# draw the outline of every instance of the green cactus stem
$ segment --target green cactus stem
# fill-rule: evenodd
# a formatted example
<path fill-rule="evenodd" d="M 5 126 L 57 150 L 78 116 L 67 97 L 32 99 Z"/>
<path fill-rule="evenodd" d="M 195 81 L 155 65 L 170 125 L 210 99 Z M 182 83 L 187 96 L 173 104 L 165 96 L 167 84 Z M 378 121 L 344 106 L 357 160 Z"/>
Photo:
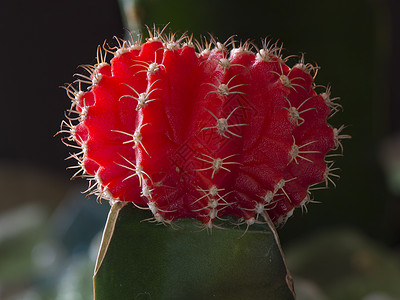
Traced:
<path fill-rule="evenodd" d="M 129 203 L 116 202 L 111 209 L 105 230 L 95 270 L 94 281 L 95 300 L 124 299 L 278 299 L 295 299 L 292 280 L 289 272 L 286 267 L 279 242 L 271 221 L 265 224 L 256 224 L 247 228 L 238 228 L 214 229 L 212 233 L 199 230 L 191 220 L 182 220 L 174 225 L 181 227 L 177 230 L 169 226 L 158 226 L 141 220 L 151 217 L 151 212 L 139 210 Z"/>

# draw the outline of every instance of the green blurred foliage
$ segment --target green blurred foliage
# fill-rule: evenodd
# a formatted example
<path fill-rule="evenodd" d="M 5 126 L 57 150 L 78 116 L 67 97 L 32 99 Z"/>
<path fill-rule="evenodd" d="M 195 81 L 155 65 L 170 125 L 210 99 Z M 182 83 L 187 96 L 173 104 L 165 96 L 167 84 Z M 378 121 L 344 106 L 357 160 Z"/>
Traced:
<path fill-rule="evenodd" d="M 297 241 L 286 248 L 286 259 L 300 291 L 304 280 L 313 282 L 326 298 L 319 297 L 315 299 L 343 300 L 341 299 L 352 300 L 367 299 L 368 294 L 371 299 L 397 299 L 400 295 L 400 256 L 381 244 L 369 238 L 357 230 L 342 227 L 331 230 L 324 230 L 316 232 L 301 241 Z M 304 294 L 299 293 L 299 298 L 305 299 Z"/>

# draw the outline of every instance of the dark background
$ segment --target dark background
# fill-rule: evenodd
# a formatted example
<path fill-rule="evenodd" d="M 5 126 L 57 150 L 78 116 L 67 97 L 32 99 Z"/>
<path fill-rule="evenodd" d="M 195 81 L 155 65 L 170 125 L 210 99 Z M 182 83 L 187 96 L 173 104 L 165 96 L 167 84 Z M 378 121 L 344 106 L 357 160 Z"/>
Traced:
<path fill-rule="evenodd" d="M 345 157 L 337 161 L 342 170 L 337 190 L 319 192 L 317 198 L 325 203 L 312 207 L 309 215 L 300 218 L 299 224 L 286 231 L 296 231 L 302 222 L 311 227 L 318 215 L 324 215 L 321 225 L 338 223 L 355 224 L 364 228 L 371 234 L 393 245 L 399 242 L 400 223 L 399 218 L 399 199 L 389 194 L 379 159 L 382 140 L 399 133 L 400 122 L 397 115 L 400 110 L 400 104 L 397 87 L 399 80 L 399 21 L 396 17 L 399 4 L 395 1 L 304 1 L 293 3 L 289 1 L 255 1 L 253 5 L 241 5 L 242 1 L 231 1 L 229 5 L 223 1 L 195 3 L 180 1 L 142 1 L 138 14 L 145 24 L 155 24 L 160 27 L 171 21 L 170 29 L 182 31 L 187 29 L 197 35 L 211 32 L 223 40 L 234 34 L 243 39 L 252 38 L 258 43 L 265 36 L 284 42 L 287 55 L 305 52 L 308 59 L 322 66 L 316 81 L 325 85 L 331 82 L 333 96 L 340 96 L 344 111 L 331 119 L 334 125 L 348 124 L 346 132 L 354 137 L 351 141 L 344 141 Z M 117 1 L 107 0 L 94 1 L 63 1 L 9 2 L 0 9 L 1 31 L 1 41 L 0 98 L 2 102 L 0 124 L 0 135 L 1 139 L 0 156 L 2 163 L 42 170 L 67 179 L 72 173 L 64 170 L 71 163 L 63 161 L 71 149 L 67 149 L 54 134 L 58 131 L 64 112 L 70 105 L 64 90 L 58 87 L 73 80 L 79 64 L 95 63 L 96 46 L 116 36 L 123 37 L 125 33 Z M 3 199 L 0 207 L 12 205 L 13 199 Z"/>
<path fill-rule="evenodd" d="M 400 161 L 399 137 L 400 133 L 400 98 L 399 94 L 400 42 L 399 2 L 394 0 L 284 1 L 204 1 L 200 2 L 147 0 L 138 2 L 137 16 L 145 24 L 163 26 L 170 21 L 170 29 L 181 31 L 189 30 L 197 36 L 211 32 L 223 41 L 234 33 L 243 39 L 251 38 L 257 43 L 266 36 L 283 42 L 287 55 L 305 52 L 306 58 L 322 67 L 316 81 L 324 85 L 331 83 L 333 96 L 339 96 L 345 110 L 331 120 L 334 125 L 348 124 L 346 132 L 354 137 L 344 141 L 345 156 L 336 161 L 341 170 L 337 188 L 316 193 L 315 198 L 324 203 L 310 206 L 308 214 L 303 216 L 298 212 L 281 231 L 283 245 L 297 241 L 311 233 L 337 227 L 352 228 L 396 251 L 400 244 L 400 167 L 394 168 Z M 69 106 L 69 100 L 60 86 L 73 80 L 79 64 L 95 63 L 96 46 L 116 36 L 121 37 L 126 33 L 117 1 L 108 0 L 88 1 L 79 0 L 59 1 L 8 1 L 0 4 L 1 43 L 0 88 L 1 111 L 0 120 L 0 188 L 0 217 L 26 203 L 37 202 L 47 208 L 50 216 L 62 204 L 70 191 L 83 185 L 83 181 L 70 183 L 69 178 L 73 173 L 64 169 L 72 163 L 64 161 L 70 151 L 53 135 L 58 131 L 64 112 Z M 90 201 L 80 196 L 85 204 Z M 103 203 L 103 211 L 108 208 Z"/>
<path fill-rule="evenodd" d="M 0 149 L 1 159 L 46 168 L 53 172 L 63 174 L 66 164 L 63 160 L 67 153 L 65 148 L 54 135 L 59 129 L 59 124 L 68 105 L 64 91 L 58 87 L 73 80 L 72 75 L 77 72 L 78 65 L 94 62 L 97 45 L 114 36 L 123 36 L 123 27 L 117 2 L 109 0 L 89 1 L 9 1 L 0 6 L 1 34 L 1 56 L 2 60 L 0 73 L 1 79 L 0 95 L 3 104 L 0 125 L 2 144 Z"/>

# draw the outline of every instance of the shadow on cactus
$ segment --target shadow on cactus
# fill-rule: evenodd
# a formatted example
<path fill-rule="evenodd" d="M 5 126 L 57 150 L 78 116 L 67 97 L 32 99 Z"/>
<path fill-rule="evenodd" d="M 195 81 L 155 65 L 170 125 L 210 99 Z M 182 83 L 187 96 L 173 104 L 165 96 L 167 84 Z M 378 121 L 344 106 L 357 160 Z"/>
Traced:
<path fill-rule="evenodd" d="M 62 122 L 61 132 L 68 133 L 63 142 L 81 151 L 70 156 L 77 161 L 75 177 L 86 177 L 90 182 L 88 192 L 113 203 L 130 201 L 139 209 L 150 210 L 149 221 L 177 228 L 183 227 L 179 220 L 196 219 L 199 229 L 228 228 L 230 223 L 243 227 L 245 232 L 255 225 L 268 223 L 271 230 L 284 224 L 297 208 L 304 210 L 313 199 L 311 193 L 313 189 L 327 188 L 338 177 L 333 159 L 343 151 L 341 140 L 351 137 L 342 133 L 344 126 L 333 128 L 326 121 L 342 108 L 330 94 L 330 87 L 321 87 L 314 82 L 319 67 L 305 62 L 302 54 L 291 68 L 286 63 L 295 58 L 282 56 L 282 46 L 264 39 L 260 48 L 250 41 L 242 42 L 231 38 L 223 43 L 214 38 L 197 40 L 186 34 L 179 36 L 154 28 L 144 43 L 140 35 L 136 41 L 117 39 L 115 48 L 105 45 L 98 48 L 97 64 L 81 66 L 87 73 L 77 75 L 77 81 L 64 87 L 73 103 L 67 113 L 67 120 Z M 107 56 L 112 56 L 111 62 L 107 62 Z"/>

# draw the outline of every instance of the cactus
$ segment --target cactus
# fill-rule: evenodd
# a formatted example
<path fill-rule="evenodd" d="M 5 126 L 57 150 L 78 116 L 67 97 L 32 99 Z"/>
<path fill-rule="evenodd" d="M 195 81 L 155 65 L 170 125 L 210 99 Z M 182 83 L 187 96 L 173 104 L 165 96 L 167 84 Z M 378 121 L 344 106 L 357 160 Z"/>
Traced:
<path fill-rule="evenodd" d="M 192 218 L 200 221 L 204 229 L 219 225 L 215 221 L 229 215 L 235 216 L 240 223 L 250 225 L 265 219 L 267 214 L 276 225 L 284 224 L 296 208 L 306 209 L 307 204 L 312 201 L 311 192 L 320 182 L 324 188 L 336 178 L 334 163 L 327 153 L 332 150 L 343 150 L 341 140 L 350 136 L 341 133 L 344 127 L 333 128 L 326 121 L 342 107 L 330 95 L 330 86 L 318 95 L 314 81 L 318 68 L 304 61 L 303 55 L 291 69 L 286 63 L 288 59 L 281 55 L 282 46 L 264 41 L 261 50 L 250 42 L 237 42 L 232 38 L 221 44 L 214 38 L 195 41 L 184 33 L 181 37 L 154 29 L 145 43 L 119 40 L 116 48 L 98 47 L 97 64 L 82 66 L 89 74 L 78 74 L 77 85 L 70 84 L 65 87 L 73 103 L 61 130 L 69 134 L 64 141 L 74 142 L 81 151 L 70 156 L 78 161 L 76 176 L 82 173 L 90 182 L 89 192 L 112 202 L 119 201 L 133 202 L 137 207 L 150 209 L 153 214 L 153 221 L 168 224 L 180 218 Z M 113 57 L 109 65 L 105 57 L 111 53 Z M 84 85 L 88 86 L 86 91 L 82 90 Z"/>

